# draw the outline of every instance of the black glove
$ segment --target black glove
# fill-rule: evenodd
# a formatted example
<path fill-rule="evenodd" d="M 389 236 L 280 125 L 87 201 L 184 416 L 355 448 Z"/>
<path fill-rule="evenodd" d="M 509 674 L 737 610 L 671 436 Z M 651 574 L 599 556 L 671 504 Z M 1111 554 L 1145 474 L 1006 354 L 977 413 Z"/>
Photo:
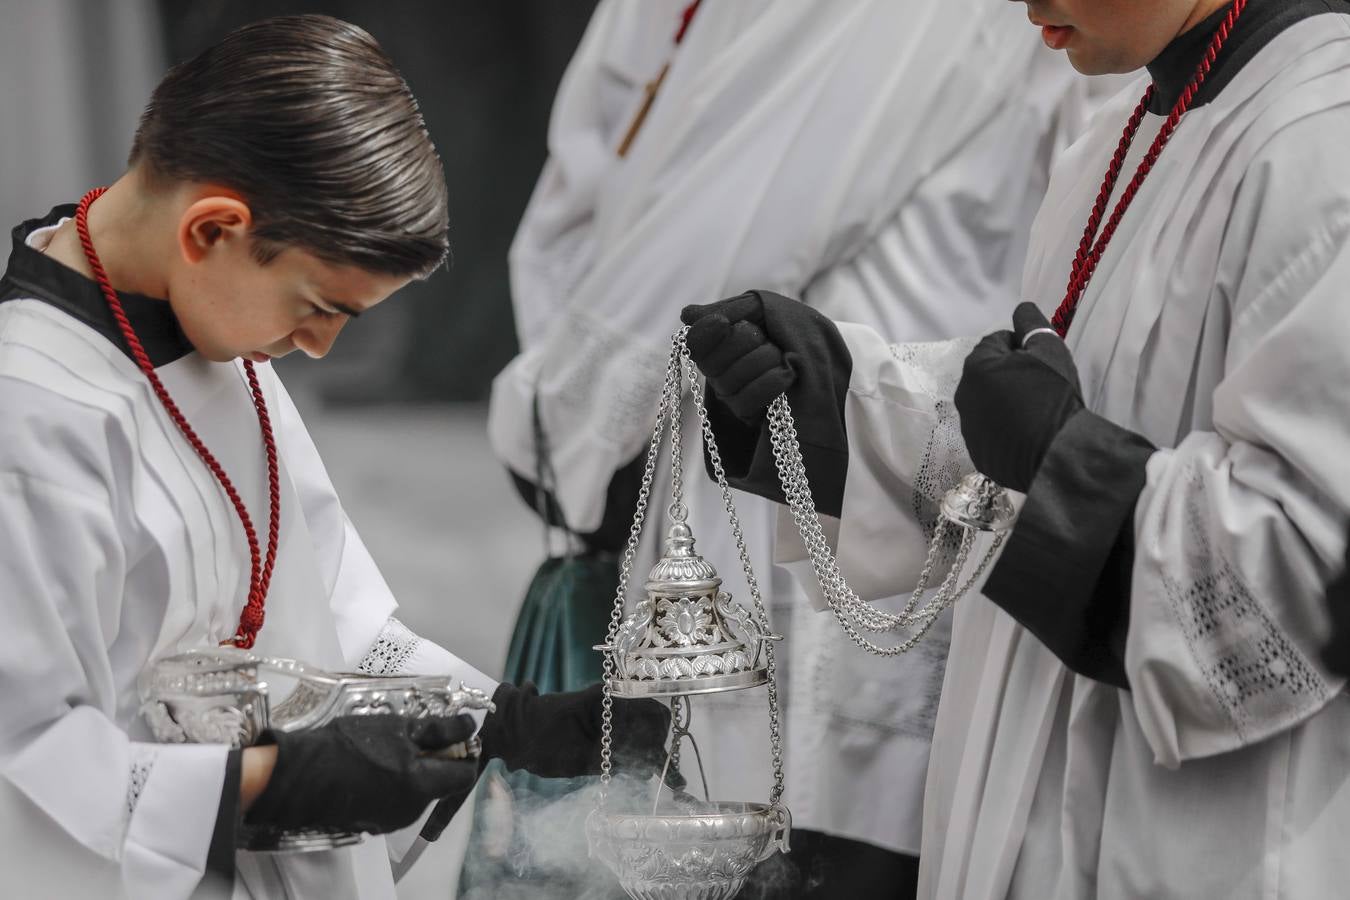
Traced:
<path fill-rule="evenodd" d="M 579 691 L 540 695 L 534 685 L 528 682 L 519 688 L 503 682 L 492 696 L 496 711 L 488 714 L 480 733 L 483 759 L 500 758 L 509 770 L 524 769 L 536 775 L 551 778 L 574 777 L 599 773 L 603 689 L 599 683 Z M 649 699 L 635 700 L 615 697 L 613 701 L 613 758 L 615 770 L 622 768 L 644 778 L 660 773 L 666 757 L 665 744 L 670 725 L 670 712 L 661 702 Z"/>
<path fill-rule="evenodd" d="M 1326 601 L 1332 627 L 1331 639 L 1323 652 L 1323 661 L 1332 672 L 1350 678 L 1350 547 L 1346 547 L 1346 567 L 1342 574 L 1327 586 Z"/>
<path fill-rule="evenodd" d="M 441 798 L 467 798 L 479 774 L 476 758 L 449 759 L 434 754 L 471 737 L 476 726 L 469 716 L 417 718 L 380 714 L 340 717 L 317 729 L 292 733 L 266 732 L 262 741 L 276 744 L 278 753 L 270 780 L 245 817 L 246 825 L 294 829 L 322 828 L 381 834 L 413 824 L 431 802 Z"/>
<path fill-rule="evenodd" d="M 802 303 L 767 291 L 755 291 L 712 304 L 686 306 L 680 317 L 690 328 L 687 339 L 691 358 L 708 378 L 709 415 L 729 483 L 738 488 L 784 503 L 765 417 L 766 409 L 780 393 L 788 393 L 814 502 L 820 512 L 837 517 L 841 514 L 848 452 L 844 407 L 852 371 L 852 355 L 834 322 Z"/>
<path fill-rule="evenodd" d="M 998 331 L 987 336 L 968 354 L 954 400 L 960 416 L 962 434 L 973 464 L 982 473 L 1007 488 L 1027 492 L 1052 441 L 1071 417 L 1084 407 L 1076 366 L 1064 342 L 1054 333 L 1033 334 L 1023 347 L 1023 339 L 1035 329 L 1051 327 L 1035 304 L 1023 302 L 1013 313 L 1013 331 Z"/>
<path fill-rule="evenodd" d="M 804 359 L 792 349 L 798 342 L 842 350 L 846 372 L 852 365 L 834 322 L 804 304 L 768 291 L 756 291 L 710 304 L 685 306 L 680 319 L 691 328 L 686 338 L 691 359 L 707 377 L 712 394 L 740 420 L 753 426 L 762 420 L 768 405 L 797 381 Z"/>

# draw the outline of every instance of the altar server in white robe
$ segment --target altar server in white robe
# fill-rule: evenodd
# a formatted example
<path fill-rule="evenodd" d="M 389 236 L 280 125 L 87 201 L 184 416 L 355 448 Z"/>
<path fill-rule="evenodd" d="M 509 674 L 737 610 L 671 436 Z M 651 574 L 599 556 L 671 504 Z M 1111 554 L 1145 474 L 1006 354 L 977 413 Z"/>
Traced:
<path fill-rule="evenodd" d="M 267 20 L 241 29 L 164 77 L 142 119 L 127 173 L 107 190 L 19 226 L 0 290 L 0 575 L 6 650 L 0 654 L 0 858 L 7 896 L 181 898 L 194 894 L 262 898 L 394 898 L 391 860 L 401 860 L 428 805 L 445 797 L 447 814 L 475 783 L 478 762 L 427 755 L 479 732 L 484 754 L 549 777 L 596 770 L 601 707 L 599 690 L 545 696 L 494 681 L 398 622 L 395 600 L 345 514 L 298 414 L 267 361 L 296 349 L 323 357 L 346 321 L 440 264 L 446 252 L 446 193 L 440 164 L 407 86 L 369 34 L 329 17 L 305 16 Z M 344 717 L 311 732 L 268 736 L 267 746 L 156 744 L 139 714 L 138 679 L 158 657 L 224 642 L 345 672 L 441 674 L 492 694 L 496 709 L 486 715 L 417 721 L 393 716 Z M 327 827 L 372 833 L 360 846 L 295 855 L 235 853 L 239 822 L 287 828 Z M 651 701 L 615 709 L 648 769 L 659 759 L 668 713 Z"/>
<path fill-rule="evenodd" d="M 993 326 L 1011 311 L 1032 216 L 1043 193 L 1051 155 L 1086 120 L 1087 86 L 1031 33 L 1018 33 L 1019 11 L 1004 3 L 871 0 L 626 3 L 602 1 L 560 87 L 549 130 L 550 156 L 511 249 L 512 292 L 521 352 L 494 383 L 490 420 L 492 446 L 528 494 L 536 471 L 533 411 L 536 400 L 557 478 L 556 499 L 568 526 L 596 550 L 618 551 L 627 539 L 642 462 L 678 311 L 684 304 L 760 285 L 791 294 L 834 317 L 875 325 L 880 331 L 934 340 Z M 820 834 L 833 836 L 829 850 L 847 849 L 859 879 L 885 871 L 888 854 L 918 855 L 922 788 L 945 651 L 945 621 L 921 653 L 900 661 L 868 659 L 812 612 L 792 580 L 772 567 L 775 508 L 756 497 L 739 497 L 738 510 L 776 628 L 788 636 L 778 650 L 780 695 L 785 701 L 787 798 L 798 834 L 793 861 L 808 857 Z M 762 691 L 697 699 L 693 721 L 715 796 L 761 800 L 769 791 L 768 734 Z M 716 484 L 701 478 L 685 481 L 695 535 L 735 597 L 749 597 Z M 640 576 L 653 562 L 658 543 L 649 541 L 633 568 Z M 668 496 L 670 476 L 662 472 L 651 495 Z M 883 803 L 870 785 L 880 780 L 894 793 Z M 647 83 L 663 70 L 653 101 Z M 818 889 L 832 897 L 828 871 Z"/>
<path fill-rule="evenodd" d="M 1327 635 L 1322 587 L 1343 565 L 1350 500 L 1350 196 L 1350 7 L 1338 0 L 1096 4 L 1056 1 L 1031 4 L 1032 21 L 1085 72 L 1149 63 L 1147 76 L 1104 110 L 1057 166 L 1033 231 L 1022 295 L 1013 330 L 952 342 L 893 344 L 869 328 L 784 316 L 799 305 L 765 292 L 686 310 L 690 343 L 722 411 L 724 447 L 743 486 L 769 494 L 776 481 L 761 410 L 786 386 L 805 443 L 816 446 L 815 502 L 842 506 L 837 555 L 853 588 L 865 598 L 885 597 L 916 581 L 926 544 L 912 508 L 974 466 L 1026 495 L 1018 521 L 981 591 L 958 603 L 927 785 L 920 894 L 939 898 L 1338 897 L 1350 878 L 1350 702 L 1320 654 Z M 1154 85 L 1113 189 L 1101 181 L 1139 97 Z M 1190 103 L 1158 156 L 1147 151 L 1182 96 Z M 1082 300 L 1053 318 L 1072 263 Z M 1221 34 L 1226 38 L 1197 93 L 1187 88 Z M 1108 243 L 1082 238 L 1095 205 Z M 1133 177 L 1146 155 L 1157 160 L 1141 182 Z M 1137 189 L 1115 226 L 1111 210 Z"/>

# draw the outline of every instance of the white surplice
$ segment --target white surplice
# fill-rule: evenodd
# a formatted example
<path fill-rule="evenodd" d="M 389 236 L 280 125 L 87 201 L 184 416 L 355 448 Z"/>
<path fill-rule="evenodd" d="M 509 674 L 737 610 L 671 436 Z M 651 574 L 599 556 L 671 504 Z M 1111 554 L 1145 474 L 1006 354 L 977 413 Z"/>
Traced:
<path fill-rule="evenodd" d="M 1103 256 L 1068 336 L 1089 408 L 1162 447 L 1150 459 L 1134 522 L 1136 544 L 1125 664 L 1130 691 L 1075 676 L 1029 633 L 984 597 L 970 596 L 957 605 L 927 787 L 920 895 L 943 898 L 1315 898 L 1341 896 L 1350 880 L 1350 703 L 1317 657 L 1323 634 L 1322 585 L 1342 558 L 1350 499 L 1350 205 L 1350 23 L 1328 14 L 1294 25 L 1262 49 L 1212 102 L 1187 113 Z M 843 326 L 856 363 L 847 406 L 851 461 L 838 543 L 843 572 L 860 594 L 882 597 L 916 578 L 925 543 L 909 513 L 914 494 L 939 491 L 970 466 L 947 405 L 971 341 L 892 346 L 868 328 Z M 1145 81 L 1108 106 L 1058 165 L 1033 232 L 1023 294 L 1053 310 L 1108 160 Z M 1162 121 L 1149 115 L 1124 168 L 1131 173 Z"/>
<path fill-rule="evenodd" d="M 1001 321 L 1012 307 L 1032 217 L 1044 191 L 1051 154 L 1086 120 L 1087 85 L 1025 29 L 1019 8 L 986 0 L 935 3 L 891 0 L 752 0 L 701 4 L 680 47 L 671 42 L 685 0 L 633 4 L 602 2 L 560 88 L 549 131 L 550 156 L 511 250 L 511 278 L 521 353 L 495 381 L 489 426 L 495 452 L 518 474 L 535 477 L 531 408 L 536 391 L 558 478 L 558 499 L 572 529 L 585 532 L 598 526 L 610 477 L 646 445 L 679 308 L 757 288 L 797 297 L 830 315 L 918 338 L 949 337 Z M 788 636 L 778 651 L 780 692 L 785 701 L 787 800 L 796 824 L 909 853 L 917 853 L 923 780 L 945 649 L 943 622 L 923 651 L 901 660 L 874 660 L 852 647 L 828 619 L 811 612 L 791 578 L 772 568 L 776 508 L 758 497 L 737 494 L 737 508 L 775 629 Z M 694 724 L 715 796 L 763 801 L 770 785 L 764 692 L 746 691 L 695 700 Z M 700 475 L 685 481 L 694 535 L 738 601 L 750 601 L 717 487 Z M 649 81 L 668 59 L 671 67 L 627 157 L 615 155 Z M 663 531 L 670 475 L 658 472 L 647 533 Z M 658 546 L 649 540 L 633 568 L 639 586 Z M 868 784 L 879 780 L 893 793 L 882 803 Z M 701 468 L 695 442 L 687 464 Z"/>
<path fill-rule="evenodd" d="M 139 714 L 138 678 L 150 662 L 166 654 L 215 646 L 233 635 L 249 584 L 248 548 L 233 507 L 218 483 L 174 425 L 136 365 L 107 339 L 63 311 L 35 298 L 0 303 L 0 592 L 4 595 L 5 635 L 0 664 L 0 834 L 32 833 L 33 852 L 21 842 L 0 847 L 8 884 L 40 897 L 117 896 L 154 900 L 188 897 L 201 879 L 221 797 L 227 747 L 155 744 Z M 447 674 L 490 692 L 496 683 L 440 647 L 417 637 L 391 617 L 397 604 L 345 513 L 295 407 L 269 365 L 257 368 L 275 431 L 281 484 L 280 542 L 257 653 L 302 659 L 333 670 Z M 192 352 L 156 370 L 183 413 L 231 478 L 266 541 L 267 477 L 256 416 L 241 364 L 209 362 Z M 235 897 L 309 897 L 393 900 L 390 846 L 406 849 L 410 836 L 402 833 L 343 850 L 299 855 L 238 855 Z M 29 244 L 41 248 L 52 229 L 32 233 Z"/>

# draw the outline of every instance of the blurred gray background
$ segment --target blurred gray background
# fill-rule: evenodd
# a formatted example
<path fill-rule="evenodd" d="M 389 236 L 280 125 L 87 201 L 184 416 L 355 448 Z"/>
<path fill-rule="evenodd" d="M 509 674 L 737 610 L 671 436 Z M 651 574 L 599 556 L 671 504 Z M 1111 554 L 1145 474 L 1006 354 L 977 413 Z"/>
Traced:
<path fill-rule="evenodd" d="M 347 327 L 330 356 L 319 363 L 291 357 L 277 365 L 303 412 L 350 514 L 402 604 L 402 619 L 492 675 L 500 674 L 516 609 L 543 551 L 538 525 L 518 500 L 486 444 L 484 404 L 492 377 L 516 353 L 506 271 L 506 250 L 544 159 L 547 117 L 557 83 L 594 7 L 594 0 L 313 0 L 0 0 L 0 219 L 7 229 L 120 175 L 139 112 L 166 66 L 195 54 L 238 25 L 269 15 L 320 11 L 360 24 L 379 40 L 410 82 L 444 163 L 451 201 L 453 263 Z M 453 898 L 468 810 L 399 887 L 402 900 Z"/>

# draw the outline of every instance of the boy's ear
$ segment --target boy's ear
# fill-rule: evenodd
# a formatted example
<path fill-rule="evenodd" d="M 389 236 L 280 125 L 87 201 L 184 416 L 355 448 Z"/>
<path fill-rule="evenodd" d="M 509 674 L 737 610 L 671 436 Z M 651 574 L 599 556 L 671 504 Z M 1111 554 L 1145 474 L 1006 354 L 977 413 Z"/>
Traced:
<path fill-rule="evenodd" d="M 252 224 L 251 212 L 247 204 L 237 197 L 213 193 L 194 200 L 182 213 L 179 224 L 178 237 L 181 252 L 187 261 L 193 263 L 199 262 L 214 248 L 224 243 L 236 241 L 247 241 Z"/>

